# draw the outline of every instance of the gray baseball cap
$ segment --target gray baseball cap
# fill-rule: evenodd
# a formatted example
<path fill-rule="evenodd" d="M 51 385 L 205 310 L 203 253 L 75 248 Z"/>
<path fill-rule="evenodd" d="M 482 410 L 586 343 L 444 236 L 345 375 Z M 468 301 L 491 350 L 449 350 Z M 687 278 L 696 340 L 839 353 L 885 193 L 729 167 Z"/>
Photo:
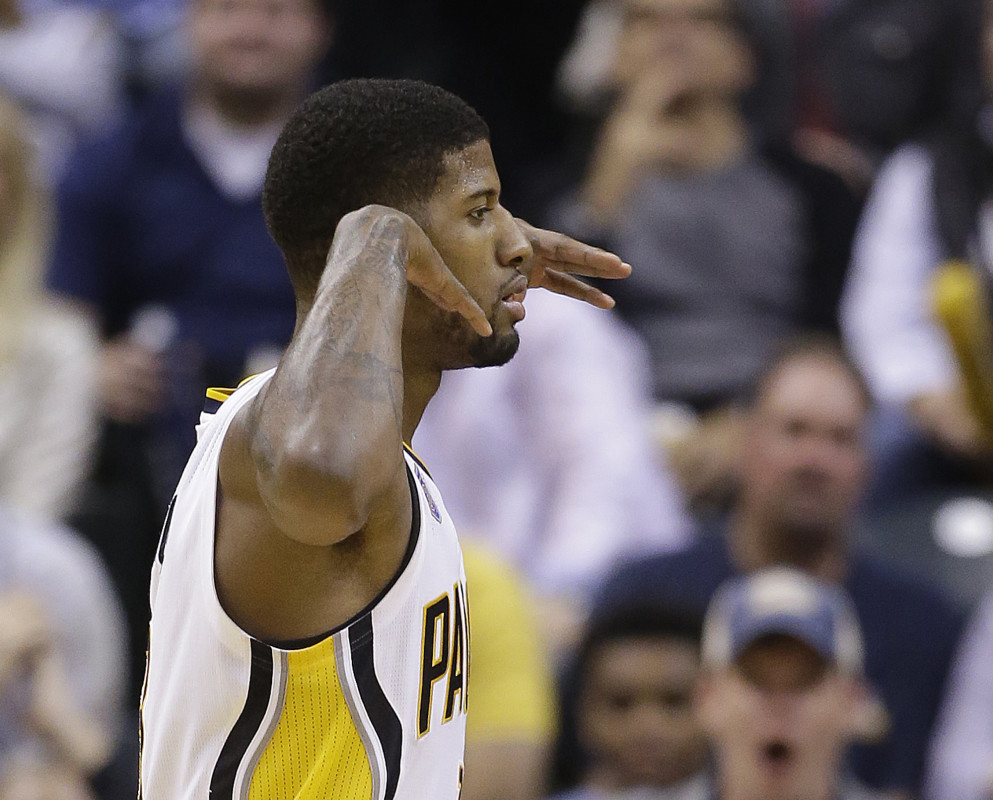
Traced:
<path fill-rule="evenodd" d="M 789 568 L 773 568 L 730 580 L 720 587 L 709 605 L 704 626 L 702 647 L 704 664 L 713 667 L 727 667 L 735 663 L 749 645 L 765 635 L 781 634 L 804 642 L 841 671 L 860 675 L 863 669 L 864 651 L 861 632 L 851 600 L 843 590 L 815 579 L 803 572 Z"/>

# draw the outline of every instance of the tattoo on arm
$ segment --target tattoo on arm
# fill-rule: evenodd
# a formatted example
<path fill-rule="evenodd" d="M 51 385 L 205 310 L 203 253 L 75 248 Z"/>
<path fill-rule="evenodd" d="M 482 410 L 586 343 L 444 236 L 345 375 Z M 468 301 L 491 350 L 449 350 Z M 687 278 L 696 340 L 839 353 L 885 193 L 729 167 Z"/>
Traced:
<path fill-rule="evenodd" d="M 286 353 L 252 421 L 252 449 L 260 479 L 275 479 L 287 443 L 300 441 L 301 431 L 306 431 L 308 459 L 316 453 L 331 472 L 344 468 L 343 474 L 362 476 L 362 481 L 376 486 L 378 472 L 367 474 L 361 451 L 361 443 L 380 449 L 367 460 L 370 465 L 381 465 L 384 442 L 395 440 L 399 454 L 403 422 L 403 381 L 400 338 L 407 287 L 405 223 L 398 217 L 385 216 L 374 220 L 335 243 L 312 307 Z M 350 459 L 345 467 L 340 458 Z M 356 441 L 360 446 L 356 461 Z"/>

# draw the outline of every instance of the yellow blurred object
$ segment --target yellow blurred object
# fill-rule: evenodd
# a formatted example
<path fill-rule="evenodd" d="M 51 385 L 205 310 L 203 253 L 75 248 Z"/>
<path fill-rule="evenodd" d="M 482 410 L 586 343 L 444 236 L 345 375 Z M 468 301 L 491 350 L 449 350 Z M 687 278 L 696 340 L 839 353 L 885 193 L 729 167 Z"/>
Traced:
<path fill-rule="evenodd" d="M 962 375 L 969 403 L 982 428 L 985 440 L 993 441 L 993 319 L 982 278 L 972 266 L 965 261 L 953 260 L 941 264 L 932 282 L 932 298 L 934 310 L 950 338 Z"/>
<path fill-rule="evenodd" d="M 511 564 L 483 545 L 467 537 L 462 542 L 466 575 L 470 622 L 470 675 L 466 738 L 469 745 L 483 741 L 510 740 L 547 744 L 553 737 L 556 727 L 554 677 L 538 624 L 534 601 L 522 578 Z"/>

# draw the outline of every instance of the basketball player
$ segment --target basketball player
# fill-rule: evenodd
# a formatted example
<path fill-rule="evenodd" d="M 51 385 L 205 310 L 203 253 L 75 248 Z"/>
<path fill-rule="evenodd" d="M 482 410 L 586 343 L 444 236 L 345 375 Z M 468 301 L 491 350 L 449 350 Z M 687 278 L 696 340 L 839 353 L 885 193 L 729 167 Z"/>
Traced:
<path fill-rule="evenodd" d="M 540 286 L 607 308 L 610 298 L 568 274 L 622 278 L 631 270 L 616 257 L 515 220 L 503 206 L 485 124 L 469 106 L 443 90 L 419 82 L 359 80 L 334 84 L 312 95 L 287 123 L 271 156 L 262 199 L 270 232 L 283 252 L 296 294 L 299 321 L 280 366 L 229 391 L 211 390 L 193 453 L 170 506 L 152 574 L 150 647 L 142 712 L 141 792 L 145 800 L 455 800 L 460 792 L 468 675 L 468 617 L 461 554 L 453 525 L 426 468 L 405 448 L 445 369 L 498 365 L 514 356 L 526 289 Z"/>

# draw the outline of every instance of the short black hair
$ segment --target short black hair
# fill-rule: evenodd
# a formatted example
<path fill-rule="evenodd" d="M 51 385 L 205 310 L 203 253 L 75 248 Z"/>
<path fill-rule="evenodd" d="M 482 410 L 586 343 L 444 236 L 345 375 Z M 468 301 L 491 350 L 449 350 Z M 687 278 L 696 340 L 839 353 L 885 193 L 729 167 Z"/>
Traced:
<path fill-rule="evenodd" d="M 686 608 L 655 603 L 631 602 L 592 613 L 579 646 L 576 659 L 580 673 L 585 672 L 594 653 L 604 646 L 621 640 L 655 638 L 685 641 L 699 648 L 702 639 L 703 617 L 697 611 Z"/>
<path fill-rule="evenodd" d="M 263 189 L 262 205 L 270 234 L 282 251 L 296 291 L 312 291 L 319 280 L 337 223 L 346 213 L 373 203 L 403 208 L 429 198 L 443 172 L 443 157 L 489 137 L 489 128 L 476 111 L 460 98 L 438 86 L 415 80 L 351 79 L 330 84 L 310 95 L 288 120 L 271 153 Z"/>

